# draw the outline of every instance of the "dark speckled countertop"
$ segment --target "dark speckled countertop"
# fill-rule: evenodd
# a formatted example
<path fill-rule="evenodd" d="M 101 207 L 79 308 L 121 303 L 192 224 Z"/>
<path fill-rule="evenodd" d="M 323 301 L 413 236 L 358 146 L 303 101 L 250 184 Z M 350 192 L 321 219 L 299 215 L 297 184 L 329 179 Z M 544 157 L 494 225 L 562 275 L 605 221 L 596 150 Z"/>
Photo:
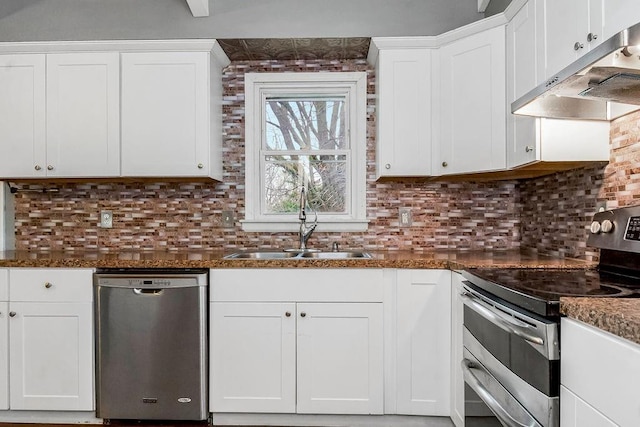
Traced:
<path fill-rule="evenodd" d="M 0 252 L 0 267 L 31 267 L 48 268 L 55 267 L 78 268 L 319 268 L 340 268 L 344 267 L 371 268 L 461 269 L 477 267 L 514 268 L 590 268 L 594 265 L 582 261 L 544 256 L 526 251 L 496 251 L 490 252 L 470 251 L 466 252 L 442 251 L 413 252 L 409 251 L 367 251 L 372 254 L 372 259 L 284 259 L 266 260 L 244 259 L 224 259 L 230 252 L 199 250 L 170 250 L 166 251 L 137 251 L 87 252 L 68 251 L 52 252 L 10 251 Z"/>
<path fill-rule="evenodd" d="M 423 252 L 401 251 L 368 251 L 374 256 L 370 259 L 332 260 L 304 259 L 256 260 L 248 259 L 222 259 L 231 252 L 209 250 L 169 250 L 165 251 L 134 251 L 90 252 L 68 251 L 52 252 L 10 251 L 0 252 L 0 267 L 63 268 L 400 268 L 461 270 L 467 268 L 522 268 L 583 269 L 595 268 L 595 264 L 576 260 L 545 256 L 526 251 L 427 251 Z M 617 298 L 561 298 L 561 313 L 640 344 L 640 298 L 631 299 Z"/>
<path fill-rule="evenodd" d="M 560 300 L 560 310 L 562 314 L 573 319 L 578 320 L 626 339 L 640 345 L 640 298 L 592 298 L 562 297 Z"/>

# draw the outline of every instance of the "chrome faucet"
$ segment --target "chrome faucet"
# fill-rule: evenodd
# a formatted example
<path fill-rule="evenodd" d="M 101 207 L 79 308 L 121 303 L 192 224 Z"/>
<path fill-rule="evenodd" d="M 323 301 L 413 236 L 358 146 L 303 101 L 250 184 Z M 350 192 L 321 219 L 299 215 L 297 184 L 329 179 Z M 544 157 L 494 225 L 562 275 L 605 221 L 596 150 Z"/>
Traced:
<path fill-rule="evenodd" d="M 306 223 L 306 207 L 307 203 L 305 190 L 304 186 L 301 190 L 300 198 L 299 213 L 300 226 L 299 235 L 299 250 L 303 251 L 307 249 L 306 245 L 308 240 L 317 226 L 317 213 L 314 209 L 315 217 L 314 224 L 308 225 Z"/>

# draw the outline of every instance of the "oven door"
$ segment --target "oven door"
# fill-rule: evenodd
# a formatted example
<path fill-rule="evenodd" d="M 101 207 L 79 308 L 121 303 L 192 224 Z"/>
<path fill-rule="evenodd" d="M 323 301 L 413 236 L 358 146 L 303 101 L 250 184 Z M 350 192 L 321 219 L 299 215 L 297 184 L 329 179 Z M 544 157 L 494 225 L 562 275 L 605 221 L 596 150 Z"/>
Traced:
<path fill-rule="evenodd" d="M 557 427 L 559 423 L 559 372 L 558 323 L 514 308 L 495 299 L 487 292 L 465 281 L 463 294 L 464 312 L 464 328 L 463 332 L 464 358 L 462 365 L 465 382 L 465 426 L 495 426 Z"/>

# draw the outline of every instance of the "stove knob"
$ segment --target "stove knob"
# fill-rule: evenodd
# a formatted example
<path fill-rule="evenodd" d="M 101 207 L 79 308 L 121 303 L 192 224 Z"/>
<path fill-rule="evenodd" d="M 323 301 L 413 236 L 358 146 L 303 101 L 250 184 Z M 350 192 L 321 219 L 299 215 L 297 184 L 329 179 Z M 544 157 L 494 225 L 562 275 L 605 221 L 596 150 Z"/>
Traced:
<path fill-rule="evenodd" d="M 592 234 L 598 234 L 601 230 L 601 225 L 598 221 L 594 221 L 591 223 L 590 230 Z"/>
<path fill-rule="evenodd" d="M 613 223 L 609 220 L 604 220 L 601 225 L 601 231 L 604 233 L 611 233 L 614 227 Z"/>

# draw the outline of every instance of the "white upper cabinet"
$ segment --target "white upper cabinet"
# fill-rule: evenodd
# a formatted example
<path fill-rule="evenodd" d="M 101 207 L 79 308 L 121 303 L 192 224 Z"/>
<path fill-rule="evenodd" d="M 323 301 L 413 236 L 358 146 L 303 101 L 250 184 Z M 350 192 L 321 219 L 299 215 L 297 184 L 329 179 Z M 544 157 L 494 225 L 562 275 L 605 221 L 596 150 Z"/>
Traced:
<path fill-rule="evenodd" d="M 46 175 L 54 177 L 95 177 L 118 176 L 120 172 L 119 77 L 119 55 L 115 52 L 98 53 L 72 53 L 47 55 L 47 94 L 46 98 L 47 124 Z"/>
<path fill-rule="evenodd" d="M 0 179 L 20 178 L 169 177 L 207 177 L 222 180 L 222 98 L 221 71 L 229 62 L 221 48 L 212 40 L 146 42 L 123 41 L 31 44 L 0 44 L 0 66 Z"/>
<path fill-rule="evenodd" d="M 392 49 L 379 48 L 378 61 L 376 65 L 377 99 L 377 111 L 378 115 L 377 128 L 377 147 L 376 178 L 396 176 L 431 176 L 432 114 L 431 63 L 432 48 Z"/>
<path fill-rule="evenodd" d="M 118 53 L 70 53 L 62 54 L 0 55 L 0 141 L 0 177 L 15 178 L 66 177 L 98 177 L 119 175 L 119 63 Z"/>
<path fill-rule="evenodd" d="M 455 174 L 500 170 L 506 167 L 505 150 L 506 146 L 505 49 L 505 26 L 499 26 L 458 40 L 439 49 L 439 88 L 441 92 L 435 96 L 439 101 L 439 142 L 434 145 L 433 170 L 436 175 Z"/>
<path fill-rule="evenodd" d="M 545 73 L 544 78 L 548 78 L 564 68 L 579 57 L 602 42 L 605 38 L 603 34 L 603 4 L 604 0 L 538 0 L 537 7 L 541 18 L 537 24 L 540 32 L 544 35 L 544 43 L 539 48 L 540 57 L 543 62 Z"/>
<path fill-rule="evenodd" d="M 621 31 L 640 22 L 640 7 L 636 0 L 603 0 L 603 30 L 603 41 L 611 37 Z"/>
<path fill-rule="evenodd" d="M 510 104 L 517 99 L 538 85 L 544 74 L 544 70 L 540 70 L 537 52 L 539 41 L 537 30 L 536 2 L 541 0 L 531 0 L 525 4 L 509 23 L 506 30 L 507 96 L 507 166 L 511 168 L 535 161 L 536 157 L 535 147 L 536 127 L 536 118 L 512 115 L 510 108 Z"/>
<path fill-rule="evenodd" d="M 158 177 L 181 176 L 209 176 L 211 167 L 210 142 L 209 69 L 209 52 L 154 52 L 150 53 L 122 53 L 122 173 L 126 176 L 153 176 Z"/>
<path fill-rule="evenodd" d="M 609 161 L 609 123 L 600 121 L 585 121 L 542 119 L 525 116 L 518 116 L 510 113 L 510 104 L 543 81 L 544 70 L 540 65 L 545 62 L 535 53 L 542 43 L 538 24 L 542 18 L 538 4 L 542 4 L 545 0 L 531 0 L 522 7 L 507 26 L 507 167 L 514 168 L 537 162 L 568 162 Z"/>
<path fill-rule="evenodd" d="M 45 175 L 46 153 L 45 75 L 46 65 L 46 54 L 31 54 L 17 55 L 0 55 L 0 177 L 36 177 Z"/>

